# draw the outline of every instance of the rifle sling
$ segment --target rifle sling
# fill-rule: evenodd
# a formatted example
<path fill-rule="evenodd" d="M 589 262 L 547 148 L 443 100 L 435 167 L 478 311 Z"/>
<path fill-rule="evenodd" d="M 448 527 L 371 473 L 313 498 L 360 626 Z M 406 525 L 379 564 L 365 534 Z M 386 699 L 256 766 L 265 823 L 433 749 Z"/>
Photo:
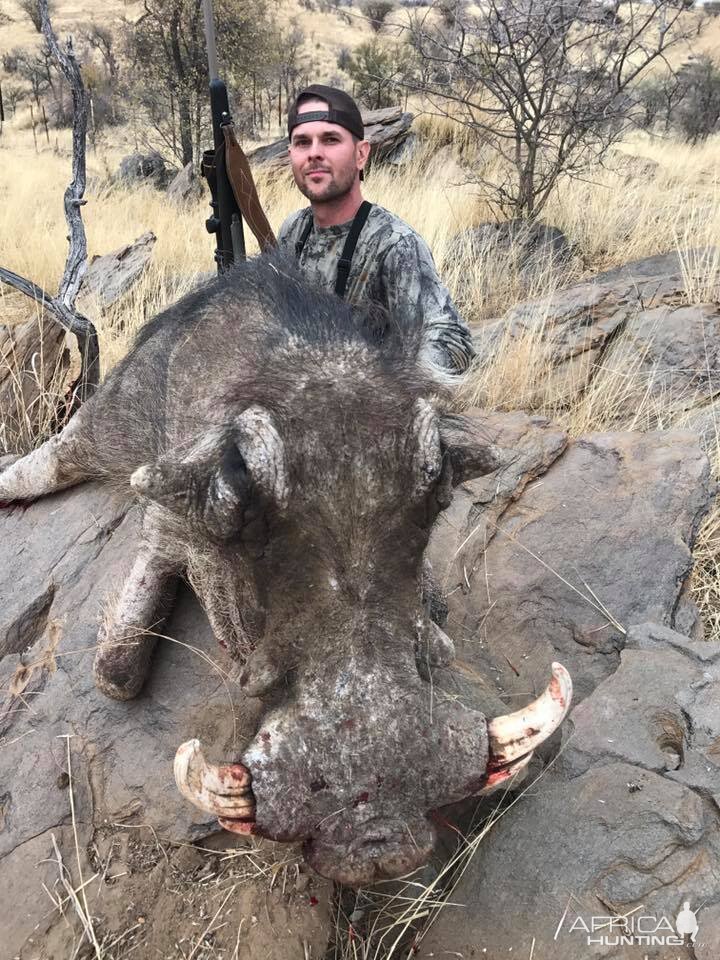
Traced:
<path fill-rule="evenodd" d="M 248 224 L 258 242 L 260 249 L 264 252 L 276 246 L 276 239 L 261 205 L 248 160 L 235 135 L 232 123 L 222 124 L 225 141 L 225 162 L 227 174 L 237 203 L 243 217 Z"/>
<path fill-rule="evenodd" d="M 344 244 L 342 253 L 338 265 L 334 291 L 339 298 L 344 298 L 355 248 L 361 232 L 373 205 L 368 201 L 363 201 L 354 218 Z M 313 228 L 313 218 L 311 212 L 301 234 L 295 245 L 296 258 L 299 259 L 309 236 Z"/>

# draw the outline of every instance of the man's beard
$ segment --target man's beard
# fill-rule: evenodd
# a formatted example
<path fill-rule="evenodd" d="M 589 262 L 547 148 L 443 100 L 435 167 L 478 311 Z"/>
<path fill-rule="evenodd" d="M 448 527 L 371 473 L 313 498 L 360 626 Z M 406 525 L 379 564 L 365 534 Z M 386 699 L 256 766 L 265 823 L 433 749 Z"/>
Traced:
<path fill-rule="evenodd" d="M 306 172 L 295 176 L 295 181 L 298 188 L 305 197 L 312 202 L 320 203 L 331 202 L 345 196 L 353 187 L 357 173 L 357 169 L 354 164 L 349 164 L 335 176 L 331 174 L 329 179 L 326 183 L 316 185 L 305 181 Z"/>

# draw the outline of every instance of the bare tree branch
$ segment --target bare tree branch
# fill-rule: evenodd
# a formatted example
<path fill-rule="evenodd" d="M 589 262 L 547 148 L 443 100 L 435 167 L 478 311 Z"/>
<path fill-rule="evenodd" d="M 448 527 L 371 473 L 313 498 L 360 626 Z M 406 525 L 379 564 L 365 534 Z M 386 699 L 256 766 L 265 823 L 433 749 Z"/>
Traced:
<path fill-rule="evenodd" d="M 599 0 L 489 0 L 460 12 L 451 30 L 426 18 L 411 21 L 412 43 L 420 60 L 424 95 L 438 113 L 465 126 L 494 147 L 506 166 L 494 188 L 496 205 L 512 216 L 537 217 L 561 176 L 577 176 L 602 157 L 627 131 L 638 106 L 637 81 L 654 62 L 665 63 L 668 49 L 691 35 L 693 25 L 690 19 L 682 20 L 688 0 L 624 0 L 613 5 Z"/>
<path fill-rule="evenodd" d="M 0 281 L 12 287 L 45 306 L 54 318 L 67 330 L 76 336 L 81 356 L 81 373 L 75 388 L 80 401 L 84 401 L 93 393 L 99 382 L 99 348 L 97 334 L 92 322 L 77 311 L 74 304 L 87 268 L 87 245 L 81 210 L 86 183 L 86 141 L 88 110 L 88 99 L 70 38 L 65 49 L 61 49 L 49 19 L 48 0 L 37 0 L 41 29 L 50 50 L 71 87 L 73 100 L 73 139 L 72 180 L 64 195 L 65 216 L 69 232 L 69 251 L 57 296 L 52 297 L 36 284 L 4 268 L 0 268 Z"/>

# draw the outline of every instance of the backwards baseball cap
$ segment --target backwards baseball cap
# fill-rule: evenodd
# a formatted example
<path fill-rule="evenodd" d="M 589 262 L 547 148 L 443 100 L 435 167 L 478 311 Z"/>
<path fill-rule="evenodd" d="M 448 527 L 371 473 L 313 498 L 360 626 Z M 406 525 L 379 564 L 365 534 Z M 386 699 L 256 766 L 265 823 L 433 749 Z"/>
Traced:
<path fill-rule="evenodd" d="M 356 103 L 350 95 L 340 89 L 318 84 L 313 84 L 302 90 L 298 95 L 288 115 L 288 135 L 291 136 L 293 129 L 302 123 L 318 121 L 323 121 L 336 124 L 348 130 L 360 139 L 364 139 L 364 125 L 360 111 Z M 302 101 L 308 99 L 317 99 L 325 101 L 328 106 L 326 110 L 317 110 L 309 111 L 299 114 L 298 108 Z"/>

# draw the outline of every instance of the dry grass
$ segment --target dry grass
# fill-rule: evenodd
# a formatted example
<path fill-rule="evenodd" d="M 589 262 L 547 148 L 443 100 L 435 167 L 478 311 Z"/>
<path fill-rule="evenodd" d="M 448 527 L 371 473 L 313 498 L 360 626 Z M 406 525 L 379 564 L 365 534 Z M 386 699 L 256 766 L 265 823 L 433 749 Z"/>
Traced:
<path fill-rule="evenodd" d="M 137 0 L 103 0 L 102 6 L 94 0 L 61 0 L 53 5 L 52 18 L 58 36 L 63 36 L 81 26 L 95 21 L 103 24 L 112 23 L 124 16 L 132 19 L 140 13 L 143 4 Z M 39 38 L 28 16 L 21 10 L 17 0 L 3 0 L 2 9 L 11 19 L 9 23 L 4 24 L 0 30 L 0 56 L 16 47 L 27 47 L 39 45 Z"/>

